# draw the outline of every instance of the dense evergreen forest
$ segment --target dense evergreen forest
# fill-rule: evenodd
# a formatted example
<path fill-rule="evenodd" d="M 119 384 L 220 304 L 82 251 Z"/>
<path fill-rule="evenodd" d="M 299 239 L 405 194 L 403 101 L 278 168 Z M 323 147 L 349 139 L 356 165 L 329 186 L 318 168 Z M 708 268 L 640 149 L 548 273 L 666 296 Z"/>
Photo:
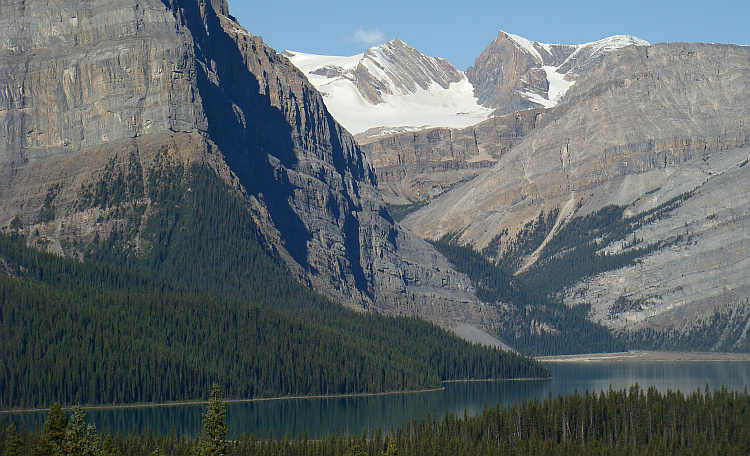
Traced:
<path fill-rule="evenodd" d="M 27 247 L 25 237 L 18 233 L 0 237 L 0 405 L 1 409 L 44 406 L 57 401 L 67 404 L 98 404 L 195 400 L 215 382 L 231 398 L 371 392 L 435 388 L 445 379 L 532 377 L 548 376 L 543 365 L 510 353 L 468 343 L 432 324 L 413 318 L 355 313 L 310 291 L 288 274 L 281 262 L 262 247 L 246 203 L 210 170 L 201 167 L 155 166 L 138 182 L 141 171 L 132 163 L 124 170 L 112 166 L 97 185 L 82 188 L 81 207 L 105 207 L 120 220 L 136 219 L 139 223 L 122 223 L 107 237 L 91 244 L 63 245 L 85 260 L 68 259 Z"/>
<path fill-rule="evenodd" d="M 226 440 L 226 409 L 215 386 L 203 420 L 203 433 L 194 440 L 173 434 L 166 436 L 149 433 L 122 435 L 98 434 L 94 425 L 85 425 L 83 412 L 77 407 L 69 419 L 58 405 L 53 406 L 41 432 L 29 431 L 0 423 L 0 452 L 9 456 L 28 454 L 174 455 L 331 456 L 444 456 L 605 455 L 745 455 L 750 452 L 750 399 L 749 394 L 719 390 L 685 394 L 669 391 L 663 394 L 654 388 L 644 391 L 635 385 L 628 390 L 578 394 L 531 401 L 507 407 L 486 407 L 476 416 L 448 414 L 441 418 L 428 416 L 412 420 L 398 429 L 376 430 L 360 436 L 334 435 L 318 440 L 310 440 L 303 435 L 294 437 L 270 435 L 263 439 L 244 435 L 231 442 Z"/>

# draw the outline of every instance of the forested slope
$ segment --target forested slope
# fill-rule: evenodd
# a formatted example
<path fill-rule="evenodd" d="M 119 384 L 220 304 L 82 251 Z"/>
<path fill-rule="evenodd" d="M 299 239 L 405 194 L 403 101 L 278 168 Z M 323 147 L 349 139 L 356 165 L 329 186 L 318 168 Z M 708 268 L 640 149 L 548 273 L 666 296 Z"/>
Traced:
<path fill-rule="evenodd" d="M 130 232 L 133 223 L 85 248 L 85 261 L 67 259 L 27 247 L 21 233 L 0 238 L 1 275 L 0 284 L 0 402 L 2 408 L 46 406 L 53 402 L 90 404 L 188 400 L 197 398 L 216 381 L 230 398 L 247 397 L 371 392 L 439 387 L 444 379 L 546 376 L 543 366 L 512 354 L 470 344 L 429 323 L 416 319 L 351 312 L 302 286 L 260 245 L 247 204 L 209 169 L 196 165 L 188 168 L 155 165 L 141 186 L 121 186 L 115 176 L 95 187 L 82 189 L 82 206 L 118 204 L 123 216 L 143 220 L 137 237 Z M 150 204 L 140 206 L 145 197 Z"/>
<path fill-rule="evenodd" d="M 750 452 L 750 400 L 748 394 L 723 390 L 685 393 L 670 391 L 663 393 L 654 388 L 644 391 L 635 385 L 628 390 L 578 394 L 531 401 L 507 407 L 485 407 L 476 417 L 449 413 L 442 417 L 428 416 L 412 420 L 397 429 L 386 430 L 376 429 L 357 437 L 343 433 L 312 441 L 305 436 L 284 436 L 271 434 L 265 439 L 244 435 L 230 441 L 216 439 L 214 446 L 222 450 L 211 454 L 248 455 L 271 455 L 392 456 L 401 455 L 424 456 L 481 456 L 572 455 L 742 455 Z M 201 439 L 191 439 L 173 433 L 168 436 L 145 433 L 95 435 L 90 441 L 100 442 L 103 454 L 114 455 L 170 454 L 175 456 L 193 454 L 201 445 Z M 18 432 L 15 427 L 0 427 L 0 452 L 5 441 L 5 454 L 22 454 L 24 449 L 41 448 L 55 437 L 51 430 L 75 429 L 82 421 L 77 410 L 66 427 L 64 414 L 57 408 L 49 417 L 42 432 Z M 204 433 L 211 412 L 213 401 L 204 417 Z M 66 433 L 57 439 L 69 441 L 73 433 Z M 214 422 L 222 420 L 214 414 Z"/>

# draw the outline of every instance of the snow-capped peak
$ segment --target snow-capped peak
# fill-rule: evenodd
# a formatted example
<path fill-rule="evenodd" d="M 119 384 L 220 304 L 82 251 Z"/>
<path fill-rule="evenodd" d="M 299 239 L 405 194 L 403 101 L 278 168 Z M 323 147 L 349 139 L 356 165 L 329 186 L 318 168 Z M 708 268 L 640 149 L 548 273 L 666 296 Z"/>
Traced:
<path fill-rule="evenodd" d="M 523 88 L 518 92 L 529 101 L 547 108 L 555 106 L 577 79 L 578 75 L 600 62 L 607 54 L 617 49 L 631 45 L 646 46 L 650 44 L 646 41 L 629 35 L 618 35 L 592 42 L 578 45 L 546 44 L 532 41 L 522 37 L 501 31 L 498 35 L 498 40 L 506 39 L 515 44 L 516 48 L 527 54 L 536 64 L 535 71 L 543 71 L 546 78 L 546 87 L 539 87 L 533 82 L 525 83 Z M 526 78 L 530 81 L 536 81 L 538 78 Z"/>
<path fill-rule="evenodd" d="M 534 45 L 540 46 L 546 50 L 549 45 L 542 44 L 535 42 L 529 40 L 520 36 L 506 33 L 507 37 L 513 41 L 524 50 L 536 58 L 538 62 L 543 64 L 544 60 L 542 56 L 539 52 Z"/>
<path fill-rule="evenodd" d="M 370 48 L 364 53 L 349 57 L 322 56 L 289 51 L 283 52 L 308 78 L 324 96 L 327 107 L 331 113 L 346 129 L 355 134 L 370 130 L 413 129 L 438 126 L 459 128 L 475 124 L 484 120 L 491 114 L 491 110 L 478 105 L 471 85 L 464 74 L 442 58 L 425 56 L 396 37 L 387 43 Z"/>

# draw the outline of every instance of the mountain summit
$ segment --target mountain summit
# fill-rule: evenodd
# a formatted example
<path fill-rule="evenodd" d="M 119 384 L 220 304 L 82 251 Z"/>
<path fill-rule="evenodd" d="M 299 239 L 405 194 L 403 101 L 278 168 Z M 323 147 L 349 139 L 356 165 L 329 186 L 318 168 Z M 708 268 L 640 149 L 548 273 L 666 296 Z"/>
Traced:
<path fill-rule="evenodd" d="M 373 167 L 352 138 L 330 115 L 320 95 L 294 65 L 245 30 L 228 13 L 226 2 L 185 0 L 95 1 L 81 9 L 76 1 L 66 0 L 46 5 L 16 1 L 0 4 L 0 227 L 25 232 L 29 242 L 70 257 L 81 257 L 107 239 L 134 258 L 147 255 L 173 237 L 150 237 L 146 232 L 154 226 L 159 177 L 193 166 L 208 167 L 239 195 L 254 224 L 240 228 L 259 231 L 265 245 L 287 264 L 294 276 L 335 301 L 357 309 L 416 315 L 447 324 L 475 321 L 469 314 L 476 301 L 469 278 L 458 273 L 430 245 L 393 223 L 376 188 Z M 400 77 L 403 90 L 421 90 L 419 70 Z M 382 57 L 406 50 L 395 43 L 372 52 Z M 442 83 L 448 86 L 455 77 L 446 69 Z M 426 62 L 420 71 L 441 73 Z M 170 262 L 161 256 L 155 262 Z"/>
<path fill-rule="evenodd" d="M 555 106 L 580 75 L 599 63 L 606 55 L 615 50 L 629 45 L 648 46 L 649 42 L 627 35 L 617 35 L 586 44 L 571 45 L 538 43 L 519 36 L 500 31 L 497 36 L 475 61 L 475 65 L 468 68 L 466 72 L 468 79 L 475 88 L 475 94 L 482 105 L 496 109 L 496 114 L 501 115 L 525 109 L 540 107 L 548 108 Z"/>
<path fill-rule="evenodd" d="M 353 134 L 365 133 L 363 137 L 389 132 L 440 126 L 447 127 L 463 127 L 475 124 L 487 118 L 492 111 L 479 105 L 473 94 L 474 90 L 464 74 L 444 59 L 424 55 L 397 38 L 387 43 L 370 48 L 365 53 L 349 57 L 322 56 L 290 51 L 283 52 L 308 78 L 324 96 L 326 105 L 336 119 Z"/>

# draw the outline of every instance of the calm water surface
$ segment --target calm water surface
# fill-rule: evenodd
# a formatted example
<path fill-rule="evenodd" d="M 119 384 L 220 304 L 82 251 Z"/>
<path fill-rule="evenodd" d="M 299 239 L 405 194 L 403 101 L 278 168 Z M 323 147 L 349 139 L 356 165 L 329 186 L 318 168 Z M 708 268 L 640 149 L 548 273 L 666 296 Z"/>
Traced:
<path fill-rule="evenodd" d="M 600 361 L 585 362 L 548 363 L 554 378 L 546 380 L 445 383 L 445 390 L 427 393 L 338 398 L 318 398 L 232 403 L 227 404 L 227 417 L 230 438 L 243 433 L 264 437 L 275 431 L 293 436 L 307 432 L 310 438 L 343 431 L 359 435 L 364 430 L 380 428 L 387 430 L 402 424 L 411 418 L 431 414 L 441 416 L 448 412 L 473 415 L 481 411 L 484 404 L 493 405 L 497 403 L 508 405 L 524 400 L 577 392 L 625 389 L 636 383 L 645 389 L 655 385 L 661 392 L 670 389 L 684 392 L 703 391 L 706 385 L 711 389 L 723 387 L 744 392 L 750 382 L 750 361 L 679 362 L 647 361 Z M 194 435 L 201 430 L 201 415 L 205 410 L 205 405 L 188 405 L 118 409 L 93 409 L 87 411 L 87 421 L 96 424 L 99 429 L 128 432 L 134 429 L 151 429 L 159 433 L 169 433 L 173 429 L 180 434 Z M 7 421 L 23 422 L 32 427 L 40 427 L 46 413 L 0 414 Z"/>

